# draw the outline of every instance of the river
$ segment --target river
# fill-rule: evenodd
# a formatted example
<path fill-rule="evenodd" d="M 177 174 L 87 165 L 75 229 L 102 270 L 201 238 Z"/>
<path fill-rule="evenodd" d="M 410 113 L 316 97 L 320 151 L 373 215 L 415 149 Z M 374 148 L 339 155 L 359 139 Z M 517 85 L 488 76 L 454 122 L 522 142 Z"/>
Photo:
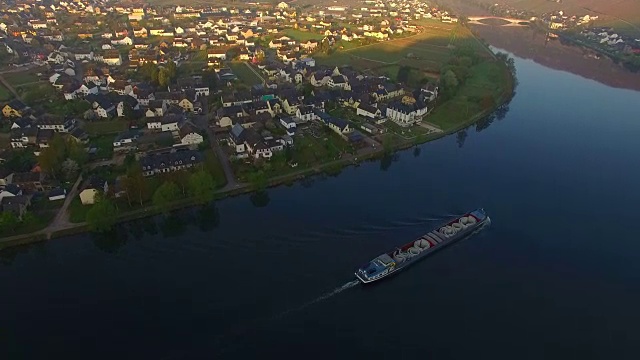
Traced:
<path fill-rule="evenodd" d="M 637 359 L 640 340 L 640 245 L 635 228 L 640 200 L 640 140 L 639 92 L 614 88 L 517 58 L 519 85 L 510 106 L 490 123 L 397 154 L 394 158 L 346 169 L 336 177 L 317 178 L 291 186 L 270 189 L 267 196 L 241 196 L 220 201 L 208 208 L 184 210 L 169 218 L 147 219 L 121 225 L 114 236 L 79 235 L 0 252 L 0 359 L 196 359 L 311 358 L 359 359 L 363 357 L 453 359 L 540 359 L 544 358 Z M 415 265 L 395 277 L 370 286 L 352 284 L 354 268 L 378 254 L 421 235 L 452 215 L 483 206 L 494 220 L 490 228 Z"/>

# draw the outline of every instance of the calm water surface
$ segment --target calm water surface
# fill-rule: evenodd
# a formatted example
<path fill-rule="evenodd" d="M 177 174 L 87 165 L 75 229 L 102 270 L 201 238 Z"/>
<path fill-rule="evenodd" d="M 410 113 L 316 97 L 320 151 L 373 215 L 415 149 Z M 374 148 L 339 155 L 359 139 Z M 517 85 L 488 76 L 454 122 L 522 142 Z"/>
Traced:
<path fill-rule="evenodd" d="M 220 201 L 210 208 L 185 210 L 167 219 L 149 219 L 122 225 L 111 239 L 82 234 L 0 254 L 0 359 L 164 359 L 339 358 L 389 357 L 444 359 L 492 358 L 499 359 L 637 359 L 640 355 L 640 242 L 636 231 L 640 198 L 640 93 L 612 88 L 518 58 L 519 88 L 508 110 L 490 123 L 399 154 L 391 160 L 367 163 L 337 176 L 269 190 L 267 197 L 245 196 Z M 380 253 L 432 229 L 450 215 L 483 206 L 494 220 L 491 228 L 416 265 L 400 275 L 373 286 L 350 285 L 354 268 Z"/>

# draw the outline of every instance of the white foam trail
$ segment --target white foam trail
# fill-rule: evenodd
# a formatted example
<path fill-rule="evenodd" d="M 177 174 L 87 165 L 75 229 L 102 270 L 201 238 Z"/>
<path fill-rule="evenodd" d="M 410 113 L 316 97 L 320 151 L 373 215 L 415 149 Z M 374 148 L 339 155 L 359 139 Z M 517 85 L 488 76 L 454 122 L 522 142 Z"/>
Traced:
<path fill-rule="evenodd" d="M 314 299 L 295 308 L 290 309 L 283 312 L 274 317 L 274 319 L 281 318 L 288 314 L 302 310 L 312 305 L 330 298 L 350 288 L 357 286 L 360 282 L 358 280 L 354 280 L 343 285 Z"/>

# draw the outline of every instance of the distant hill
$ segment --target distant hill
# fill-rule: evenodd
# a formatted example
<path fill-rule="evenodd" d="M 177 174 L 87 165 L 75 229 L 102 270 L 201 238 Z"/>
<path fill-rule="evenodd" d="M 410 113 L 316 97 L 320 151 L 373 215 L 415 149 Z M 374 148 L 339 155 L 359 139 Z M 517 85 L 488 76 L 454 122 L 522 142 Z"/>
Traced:
<path fill-rule="evenodd" d="M 497 3 L 511 6 L 517 9 L 524 10 L 529 10 L 536 13 L 543 13 L 561 10 L 570 15 L 597 15 L 601 18 L 594 25 L 610 26 L 614 26 L 627 33 L 632 33 L 636 36 L 640 37 L 640 0 L 558 0 L 554 1 L 550 0 L 438 0 L 439 3 L 447 5 L 467 15 L 474 12 L 474 8 L 478 3 L 491 4 Z"/>
<path fill-rule="evenodd" d="M 554 10 L 563 10 L 572 14 L 580 13 L 589 13 L 600 14 L 628 21 L 636 25 L 640 25 L 640 1 L 636 0 L 560 0 L 559 2 L 548 0 L 500 0 L 496 3 L 507 4 L 516 8 L 525 9 L 541 12 L 546 12 Z"/>

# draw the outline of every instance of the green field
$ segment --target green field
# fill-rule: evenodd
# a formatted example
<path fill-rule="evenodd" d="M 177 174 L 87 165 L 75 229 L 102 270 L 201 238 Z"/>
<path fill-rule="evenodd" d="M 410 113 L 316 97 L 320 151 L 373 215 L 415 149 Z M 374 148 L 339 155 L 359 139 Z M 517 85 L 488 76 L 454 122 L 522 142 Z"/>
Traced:
<path fill-rule="evenodd" d="M 40 82 L 41 81 L 35 72 L 30 71 L 26 72 L 8 73 L 3 75 L 6 81 L 14 87 L 18 87 L 25 84 Z"/>
<path fill-rule="evenodd" d="M 429 73 L 439 73 L 440 66 L 450 58 L 451 49 L 462 46 L 471 47 L 488 54 L 482 44 L 474 38 L 470 31 L 462 25 L 446 24 L 430 20 L 424 20 L 418 23 L 424 29 L 421 33 L 387 41 L 377 42 L 372 44 L 344 50 L 339 50 L 329 55 L 321 54 L 316 56 L 317 63 L 321 65 L 334 66 L 350 65 L 359 69 L 382 69 L 382 73 L 388 72 L 394 66 L 405 66 Z"/>
<path fill-rule="evenodd" d="M 9 100 L 13 98 L 13 94 L 5 87 L 1 85 L 0 86 L 0 101 L 5 101 Z"/>
<path fill-rule="evenodd" d="M 9 134 L 1 133 L 0 134 L 0 149 L 4 149 L 5 148 L 9 145 L 10 141 L 9 140 Z"/>
<path fill-rule="evenodd" d="M 324 37 L 322 34 L 315 32 L 296 30 L 298 29 L 286 29 L 283 31 L 286 36 L 299 41 L 302 42 L 313 39 L 320 40 Z"/>
<path fill-rule="evenodd" d="M 107 134 L 116 134 L 125 130 L 126 130 L 128 125 L 126 121 L 117 120 L 113 120 L 105 121 L 98 120 L 96 121 L 86 122 L 84 126 L 84 130 L 91 136 L 97 136 Z"/>
<path fill-rule="evenodd" d="M 263 82 L 262 79 L 257 76 L 245 63 L 239 62 L 233 62 L 229 64 L 233 72 L 243 84 L 252 85 L 260 84 Z"/>
<path fill-rule="evenodd" d="M 491 61 L 485 61 L 471 68 L 471 75 L 461 87 L 455 97 L 448 101 L 437 105 L 432 113 L 423 120 L 436 125 L 446 132 L 454 130 L 474 115 L 490 108 L 483 108 L 483 102 L 490 101 L 485 99 L 492 99 L 496 103 L 505 92 L 510 84 L 508 80 L 509 72 L 502 63 Z"/>

